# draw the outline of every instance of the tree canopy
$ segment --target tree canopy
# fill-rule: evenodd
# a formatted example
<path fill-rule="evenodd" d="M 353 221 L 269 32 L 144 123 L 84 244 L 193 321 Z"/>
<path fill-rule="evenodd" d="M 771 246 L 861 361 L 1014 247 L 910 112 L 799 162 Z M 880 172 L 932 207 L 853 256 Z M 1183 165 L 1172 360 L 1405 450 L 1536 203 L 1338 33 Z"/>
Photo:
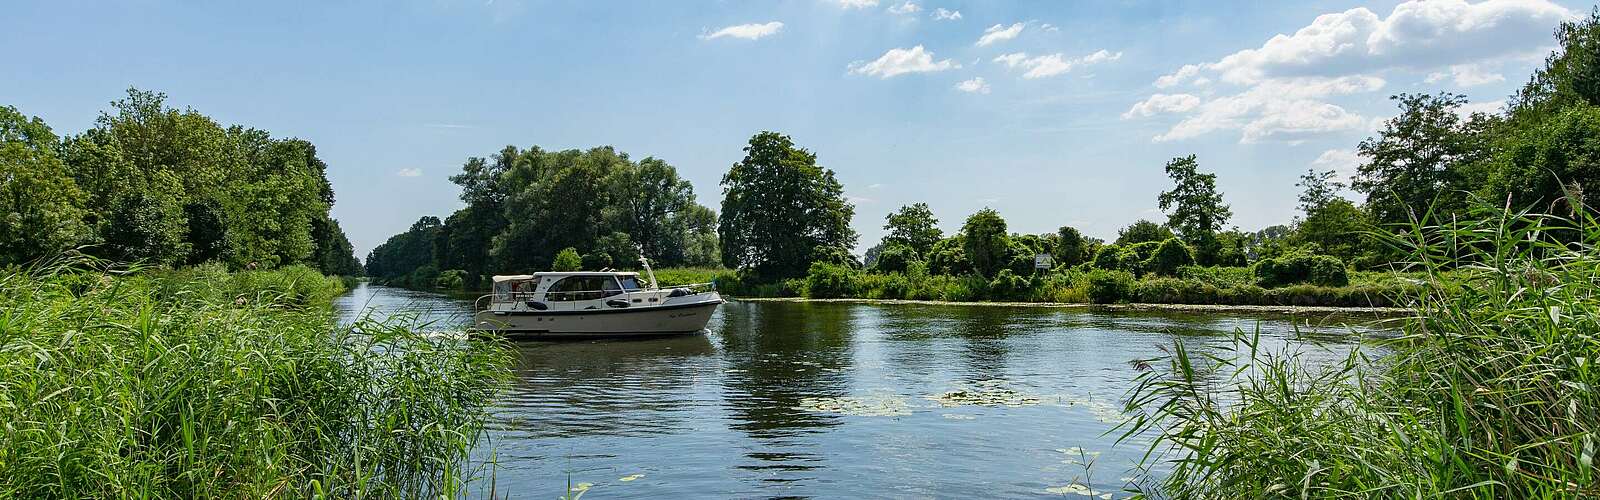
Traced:
<path fill-rule="evenodd" d="M 748 269 L 762 277 L 772 279 L 803 276 L 813 261 L 827 260 L 841 253 L 848 255 L 858 236 L 849 226 L 855 208 L 844 198 L 843 189 L 832 171 L 818 166 L 815 154 L 796 146 L 789 137 L 775 132 L 760 132 L 750 139 L 743 159 L 732 166 L 722 179 L 724 197 L 719 231 L 723 264 L 731 268 Z"/>

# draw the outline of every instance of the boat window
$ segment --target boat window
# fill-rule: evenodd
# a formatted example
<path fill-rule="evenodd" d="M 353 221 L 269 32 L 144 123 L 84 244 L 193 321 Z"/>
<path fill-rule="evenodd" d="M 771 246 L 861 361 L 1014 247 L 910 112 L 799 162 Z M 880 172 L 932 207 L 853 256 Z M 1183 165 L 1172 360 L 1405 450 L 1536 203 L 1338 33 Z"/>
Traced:
<path fill-rule="evenodd" d="M 623 290 L 630 291 L 635 291 L 643 288 L 636 276 L 625 276 L 620 278 L 620 282 Z"/>
<path fill-rule="evenodd" d="M 617 279 L 613 277 L 606 277 L 604 280 L 600 289 L 604 292 L 604 296 L 608 297 L 622 293 L 622 289 L 619 284 Z"/>
<path fill-rule="evenodd" d="M 546 294 L 546 301 L 567 301 L 590 300 L 598 299 L 622 293 L 616 280 L 611 276 L 571 276 L 560 279 L 550 286 Z"/>

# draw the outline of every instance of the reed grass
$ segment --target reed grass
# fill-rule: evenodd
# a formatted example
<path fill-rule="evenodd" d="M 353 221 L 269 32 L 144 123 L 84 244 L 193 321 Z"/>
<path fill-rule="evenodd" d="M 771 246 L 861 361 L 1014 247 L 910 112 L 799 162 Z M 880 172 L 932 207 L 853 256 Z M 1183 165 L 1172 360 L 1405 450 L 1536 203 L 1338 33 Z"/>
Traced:
<path fill-rule="evenodd" d="M 1311 363 L 1291 351 L 1264 352 L 1254 334 L 1235 333 L 1235 353 L 1203 354 L 1177 342 L 1164 357 L 1134 363 L 1143 372 L 1127 403 L 1134 416 L 1121 430 L 1123 439 L 1146 436 L 1152 443 L 1142 466 L 1161 472 L 1142 496 L 1185 498 L 1576 498 L 1600 496 L 1600 479 L 1594 460 L 1600 421 L 1600 372 L 1594 365 L 1600 344 L 1600 226 L 1585 212 L 1568 218 L 1482 207 L 1466 219 L 1443 222 L 1417 221 L 1403 234 L 1388 237 L 1392 246 L 1409 254 L 1415 271 L 1427 277 L 1411 298 L 1415 312 L 1397 323 L 1401 336 L 1381 342 L 1382 357 L 1359 351 L 1333 365 Z"/>
<path fill-rule="evenodd" d="M 230 274 L 216 267 L 169 271 L 119 267 L 80 257 L 0 271 L 0 422 L 0 498 L 364 498 L 457 496 L 474 477 L 466 453 L 483 432 L 488 401 L 505 379 L 506 349 L 493 343 L 424 335 L 401 323 L 365 319 L 339 327 L 326 301 L 344 289 L 340 280 L 300 268 Z"/>

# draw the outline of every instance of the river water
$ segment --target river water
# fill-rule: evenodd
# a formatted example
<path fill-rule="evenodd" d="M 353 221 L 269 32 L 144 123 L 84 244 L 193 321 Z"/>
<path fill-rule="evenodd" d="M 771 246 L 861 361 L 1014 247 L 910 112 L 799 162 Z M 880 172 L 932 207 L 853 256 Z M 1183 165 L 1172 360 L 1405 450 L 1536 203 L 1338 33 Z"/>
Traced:
<path fill-rule="evenodd" d="M 720 307 L 704 335 L 644 339 L 516 343 L 516 381 L 495 404 L 490 438 L 476 453 L 480 460 L 494 461 L 494 489 L 513 498 L 554 498 L 566 493 L 569 485 L 588 484 L 584 499 L 712 497 L 924 498 L 929 497 L 1005 498 L 1059 496 L 1081 485 L 1119 499 L 1144 448 L 1142 440 L 1114 445 L 1121 400 L 1137 373 L 1129 361 L 1162 355 L 1160 348 L 1180 339 L 1197 350 L 1225 354 L 1231 350 L 1230 332 L 1260 330 L 1265 348 L 1292 347 L 1311 359 L 1340 360 L 1359 339 L 1346 324 L 1360 319 L 1245 314 L 1117 312 L 1059 308 L 751 302 L 734 301 Z M 416 315 L 432 329 L 458 329 L 469 322 L 470 301 L 421 292 L 363 284 L 337 303 L 345 319 L 363 313 Z"/>

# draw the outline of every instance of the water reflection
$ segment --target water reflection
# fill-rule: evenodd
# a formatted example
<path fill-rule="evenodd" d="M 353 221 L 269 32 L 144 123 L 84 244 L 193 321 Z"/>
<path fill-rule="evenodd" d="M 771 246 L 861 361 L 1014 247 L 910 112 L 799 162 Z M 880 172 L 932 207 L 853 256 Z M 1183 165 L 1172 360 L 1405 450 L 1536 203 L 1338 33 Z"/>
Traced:
<path fill-rule="evenodd" d="M 1155 356 L 1179 338 L 1199 352 L 1231 356 L 1230 331 L 1260 329 L 1264 349 L 1294 346 L 1315 360 L 1340 360 L 1359 337 L 1340 327 L 1296 327 L 1295 318 L 1268 315 L 1194 314 L 1044 308 L 732 302 L 721 307 L 703 336 L 576 342 L 527 342 L 516 344 L 516 381 L 496 405 L 491 437 L 476 453 L 498 461 L 497 485 L 515 497 L 560 496 L 568 480 L 595 484 L 586 497 L 1011 497 L 1048 495 L 1047 489 L 1086 479 L 1095 490 L 1114 491 L 1144 449 L 1135 445 L 1113 446 L 1119 403 L 1137 373 L 1127 362 Z M 414 314 L 440 327 L 465 325 L 466 301 L 379 287 L 361 287 L 340 302 L 347 319 L 368 308 L 379 314 Z M 1075 452 L 1098 453 L 1096 469 L 1087 478 Z M 1319 316 L 1314 324 L 1338 325 Z"/>

